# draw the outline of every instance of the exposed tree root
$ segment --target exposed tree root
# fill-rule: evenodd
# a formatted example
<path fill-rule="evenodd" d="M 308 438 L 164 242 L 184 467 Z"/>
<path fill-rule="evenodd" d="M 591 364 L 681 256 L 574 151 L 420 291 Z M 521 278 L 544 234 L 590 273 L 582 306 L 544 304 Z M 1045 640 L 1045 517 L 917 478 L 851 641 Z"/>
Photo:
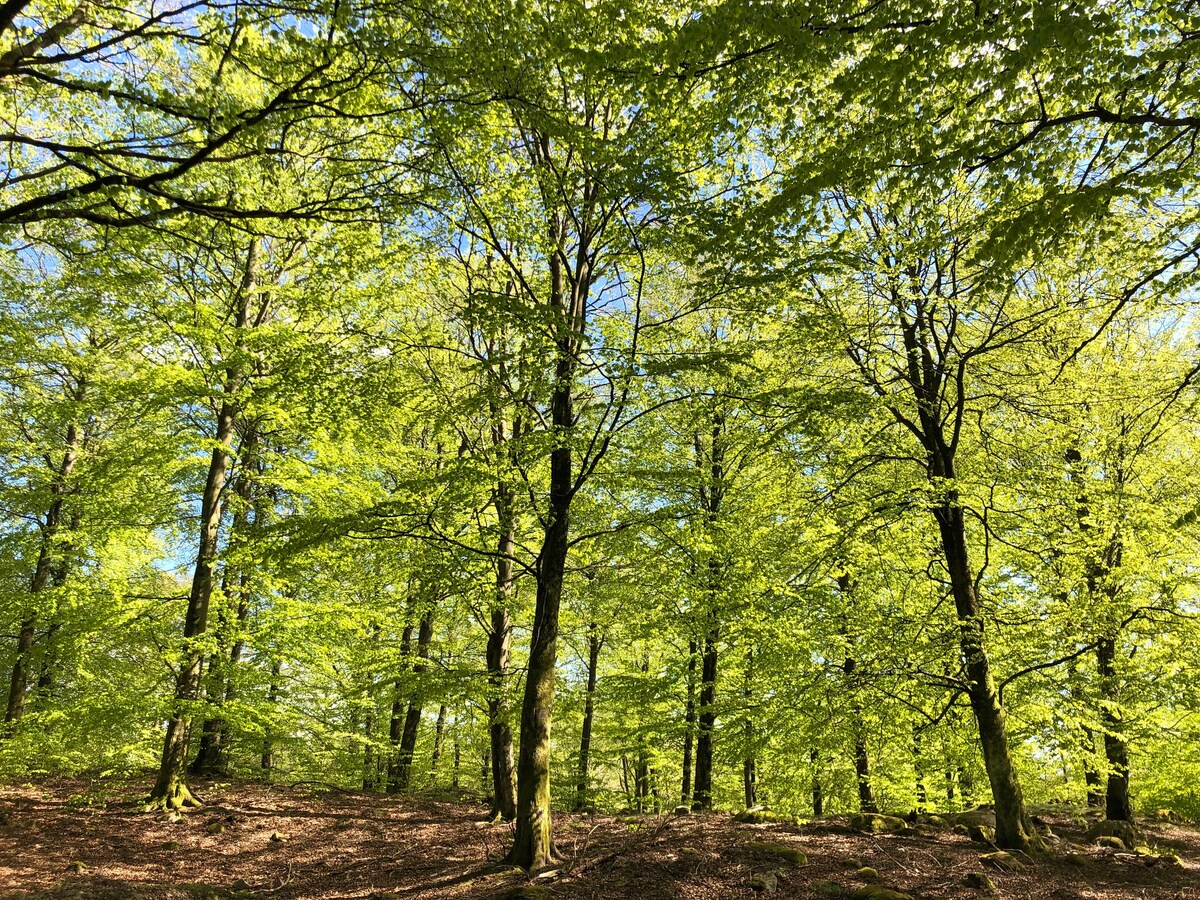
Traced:
<path fill-rule="evenodd" d="M 203 806 L 202 801 L 192 793 L 186 784 L 182 782 L 176 782 L 163 795 L 152 794 L 147 800 L 144 806 L 144 812 L 164 812 L 168 814 L 176 814 L 188 808 L 199 808 Z"/>

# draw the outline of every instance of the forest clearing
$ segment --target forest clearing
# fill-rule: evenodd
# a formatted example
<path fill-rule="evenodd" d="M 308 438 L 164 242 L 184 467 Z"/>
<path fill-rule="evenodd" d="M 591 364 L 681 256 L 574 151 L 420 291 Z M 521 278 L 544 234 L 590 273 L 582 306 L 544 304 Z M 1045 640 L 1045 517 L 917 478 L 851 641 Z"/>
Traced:
<path fill-rule="evenodd" d="M 16 896 L 544 897 L 1193 897 L 1200 879 L 1200 8 L 1199 0 L 702 0 L 0 0 L 0 890 Z"/>

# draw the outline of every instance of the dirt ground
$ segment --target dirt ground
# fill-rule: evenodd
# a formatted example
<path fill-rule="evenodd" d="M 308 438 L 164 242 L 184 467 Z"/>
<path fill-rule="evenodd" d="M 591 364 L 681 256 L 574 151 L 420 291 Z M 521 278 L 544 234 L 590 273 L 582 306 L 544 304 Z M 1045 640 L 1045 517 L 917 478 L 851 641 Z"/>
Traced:
<path fill-rule="evenodd" d="M 406 799 L 305 787 L 274 788 L 252 783 L 201 783 L 198 790 L 208 805 L 175 822 L 142 811 L 137 802 L 150 785 L 57 781 L 33 785 L 0 787 L 0 897 L 25 898 L 476 898 L 501 897 L 528 881 L 522 874 L 498 864 L 511 835 L 508 825 L 482 823 L 484 810 L 480 805 L 422 797 Z M 989 871 L 979 860 L 989 849 L 947 829 L 923 829 L 907 835 L 856 835 L 838 821 L 802 825 L 737 823 L 729 815 L 620 817 L 558 814 L 555 827 L 562 863 L 533 881 L 550 898 L 619 898 L 848 897 L 873 879 L 858 866 L 874 868 L 877 884 L 927 900 L 989 896 L 962 883 L 967 873 L 988 872 L 999 897 L 1056 900 L 1160 898 L 1200 900 L 1200 830 L 1162 822 L 1145 824 L 1147 842 L 1161 856 L 1147 856 L 1082 845 L 1082 830 L 1063 818 L 1047 817 L 1061 839 L 1046 856 L 1026 860 L 1018 872 Z M 808 865 L 792 865 L 750 842 L 775 842 L 804 851 Z M 766 872 L 776 876 L 774 893 L 755 894 L 752 879 Z"/>

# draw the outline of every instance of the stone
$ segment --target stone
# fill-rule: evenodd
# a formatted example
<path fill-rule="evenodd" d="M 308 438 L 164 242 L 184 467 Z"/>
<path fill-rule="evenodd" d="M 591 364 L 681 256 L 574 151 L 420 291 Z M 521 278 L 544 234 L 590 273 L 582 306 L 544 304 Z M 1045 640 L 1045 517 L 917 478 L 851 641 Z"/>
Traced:
<path fill-rule="evenodd" d="M 217 835 L 223 833 L 225 829 L 224 823 L 218 822 L 212 822 L 207 825 L 205 829 L 208 834 L 213 835 Z"/>
<path fill-rule="evenodd" d="M 755 874 L 751 880 L 751 888 L 757 892 L 770 893 L 774 893 L 778 887 L 778 878 L 774 873 L 768 872 Z"/>
<path fill-rule="evenodd" d="M 1113 849 L 1119 851 L 1123 851 L 1127 849 L 1125 844 L 1120 837 L 1112 835 L 1100 835 L 1095 838 L 1093 843 L 1097 846 L 1104 848 Z"/>
<path fill-rule="evenodd" d="M 878 885 L 866 885 L 855 890 L 851 895 L 852 900 L 913 900 L 911 895 Z"/>
<path fill-rule="evenodd" d="M 949 827 L 949 821 L 940 815 L 929 815 L 924 818 L 924 824 L 938 828 L 945 828 Z"/>
<path fill-rule="evenodd" d="M 797 848 L 784 844 L 772 842 L 752 841 L 744 845 L 746 849 L 753 853 L 772 856 L 784 860 L 797 866 L 804 866 L 808 864 L 807 856 L 804 852 Z"/>
<path fill-rule="evenodd" d="M 679 805 L 674 808 L 673 813 L 678 816 L 687 816 L 692 814 L 692 811 L 690 807 L 686 805 Z"/>
<path fill-rule="evenodd" d="M 997 851 L 992 853 L 984 854 L 979 857 L 981 863 L 998 871 L 1007 872 L 1014 872 L 1024 868 L 1023 864 L 1009 853 L 1005 851 Z"/>
<path fill-rule="evenodd" d="M 856 875 L 866 881 L 876 881 L 878 878 L 878 874 L 877 870 L 871 867 L 864 866 L 857 870 Z"/>
<path fill-rule="evenodd" d="M 863 813 L 852 816 L 849 822 L 851 828 L 857 831 L 878 834 L 888 833 L 893 834 L 901 832 L 909 827 L 907 822 L 902 818 L 895 816 L 871 813 Z"/>
<path fill-rule="evenodd" d="M 823 897 L 837 898 L 843 896 L 845 889 L 841 884 L 830 880 L 820 880 L 810 885 L 810 890 L 817 895 Z"/>
<path fill-rule="evenodd" d="M 160 845 L 160 849 L 167 851 L 174 851 L 180 849 L 180 842 L 173 840 L 169 840 Z"/>
<path fill-rule="evenodd" d="M 243 879 L 239 878 L 231 884 L 231 890 L 236 891 L 248 891 L 252 890 L 251 885 Z"/>
<path fill-rule="evenodd" d="M 1119 838 L 1125 847 L 1130 847 L 1145 843 L 1139 829 L 1131 821 L 1102 819 L 1089 827 L 1085 833 L 1086 840 L 1090 842 L 1096 842 L 1097 838 L 1107 836 Z"/>
<path fill-rule="evenodd" d="M 970 840 L 977 843 L 990 845 L 994 843 L 995 837 L 995 829 L 986 825 L 970 825 L 968 828 L 968 836 Z"/>
<path fill-rule="evenodd" d="M 854 869 L 859 869 L 863 867 L 862 861 L 856 858 L 847 858 L 844 862 L 847 867 Z"/>
<path fill-rule="evenodd" d="M 68 871 L 74 874 L 83 874 L 86 870 L 86 866 L 83 862 L 75 861 L 66 866 Z"/>
<path fill-rule="evenodd" d="M 965 875 L 961 882 L 966 887 L 987 892 L 992 894 L 996 893 L 996 888 L 989 875 L 979 872 L 973 872 Z"/>
<path fill-rule="evenodd" d="M 287 836 L 275 830 L 270 836 L 269 840 L 274 843 L 282 843 L 287 841 Z"/>
<path fill-rule="evenodd" d="M 968 836 L 969 834 L 969 826 L 960 823 L 953 826 L 952 831 L 955 835 Z"/>

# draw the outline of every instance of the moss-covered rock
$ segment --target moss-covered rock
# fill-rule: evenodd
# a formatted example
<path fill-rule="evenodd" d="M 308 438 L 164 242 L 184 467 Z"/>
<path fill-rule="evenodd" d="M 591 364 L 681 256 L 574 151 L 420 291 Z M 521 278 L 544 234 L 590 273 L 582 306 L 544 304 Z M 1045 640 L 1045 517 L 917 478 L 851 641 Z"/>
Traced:
<path fill-rule="evenodd" d="M 986 825 L 970 825 L 968 828 L 968 836 L 973 842 L 990 845 L 994 843 L 995 839 L 995 829 Z"/>
<path fill-rule="evenodd" d="M 1103 819 L 1089 827 L 1084 835 L 1089 842 L 1099 843 L 1098 839 L 1104 837 L 1116 837 L 1125 845 L 1121 848 L 1136 846 L 1145 843 L 1144 837 L 1134 823 L 1130 821 Z"/>
<path fill-rule="evenodd" d="M 748 824 L 794 824 L 794 817 L 783 815 L 761 808 L 753 808 L 736 813 L 733 817 L 735 821 Z"/>
<path fill-rule="evenodd" d="M 888 815 L 871 813 L 864 813 L 852 816 L 849 822 L 851 828 L 861 832 L 876 834 L 897 834 L 909 828 L 908 823 L 900 817 Z"/>
<path fill-rule="evenodd" d="M 855 890 L 851 895 L 852 900 L 913 900 L 911 895 L 878 885 L 871 884 L 861 887 Z"/>
<path fill-rule="evenodd" d="M 798 866 L 805 866 L 808 862 L 806 854 L 799 849 L 788 845 L 774 842 L 752 841 L 744 845 L 746 849 L 755 854 L 773 857 Z"/>
<path fill-rule="evenodd" d="M 754 891 L 762 893 L 774 893 L 778 888 L 778 878 L 776 874 L 772 872 L 764 872 L 753 875 L 750 886 Z"/>
<path fill-rule="evenodd" d="M 1127 849 L 1124 841 L 1120 838 L 1113 835 L 1100 835 L 1094 839 L 1094 844 L 1099 847 L 1123 851 Z"/>
<path fill-rule="evenodd" d="M 1005 851 L 996 851 L 996 852 L 984 854 L 979 857 L 981 863 L 998 871 L 1009 872 L 1016 872 L 1024 867 L 1022 863 L 1009 853 Z"/>
<path fill-rule="evenodd" d="M 986 892 L 990 894 L 996 894 L 996 887 L 989 875 L 981 872 L 973 872 L 965 875 L 961 882 L 965 887 Z"/>
<path fill-rule="evenodd" d="M 864 866 L 857 870 L 856 875 L 863 880 L 873 882 L 878 880 L 878 871 L 872 867 Z"/>
<path fill-rule="evenodd" d="M 927 815 L 922 818 L 922 823 L 936 828 L 947 828 L 951 826 L 948 820 L 942 816 L 938 815 Z"/>

